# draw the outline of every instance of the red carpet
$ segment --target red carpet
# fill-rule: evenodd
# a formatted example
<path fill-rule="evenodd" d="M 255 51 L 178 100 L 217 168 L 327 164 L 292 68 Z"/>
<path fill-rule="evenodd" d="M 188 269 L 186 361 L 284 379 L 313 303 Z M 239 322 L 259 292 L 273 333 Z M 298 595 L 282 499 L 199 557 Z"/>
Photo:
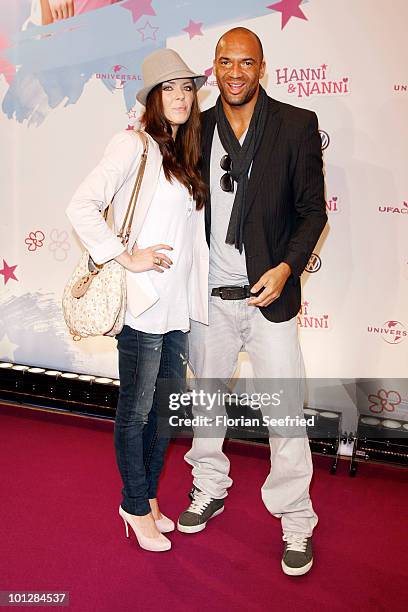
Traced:
<path fill-rule="evenodd" d="M 282 545 L 279 521 L 269 515 L 261 501 L 259 489 L 268 471 L 268 449 L 229 442 L 228 448 L 234 481 L 225 512 L 201 533 L 190 536 L 178 533 L 169 534 L 174 548 L 168 553 L 149 553 L 138 548 L 135 539 L 126 540 L 123 523 L 117 514 L 121 485 L 114 457 L 112 423 L 0 406 L 0 448 L 2 489 L 0 590 L 70 591 L 70 610 L 77 612 L 192 611 L 268 610 L 306 612 L 318 610 L 336 611 L 406 611 L 408 601 L 407 470 L 387 466 L 360 464 L 356 479 L 348 478 L 348 461 L 341 461 L 336 475 L 329 475 L 330 458 L 314 457 L 315 473 L 311 491 L 314 505 L 320 521 L 314 533 L 315 565 L 307 576 L 296 578 L 285 577 L 280 568 Z M 173 519 L 187 505 L 190 479 L 188 466 L 182 460 L 189 441 L 179 441 L 171 445 L 160 491 L 161 509 Z"/>

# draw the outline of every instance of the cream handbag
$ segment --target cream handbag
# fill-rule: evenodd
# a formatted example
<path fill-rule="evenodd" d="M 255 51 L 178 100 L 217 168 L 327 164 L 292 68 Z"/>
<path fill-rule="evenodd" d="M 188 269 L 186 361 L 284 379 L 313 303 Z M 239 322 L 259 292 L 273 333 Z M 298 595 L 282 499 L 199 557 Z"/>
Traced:
<path fill-rule="evenodd" d="M 64 289 L 62 303 L 64 318 L 70 332 L 74 340 L 78 340 L 91 336 L 114 336 L 120 332 L 124 324 L 126 305 L 126 272 L 124 267 L 113 259 L 101 265 L 95 264 L 89 253 L 85 251 Z M 128 243 L 129 237 L 137 200 L 142 182 L 148 154 L 148 137 L 142 132 L 138 132 L 143 141 L 144 146 L 134 186 L 124 219 L 118 235 L 125 247 Z M 107 219 L 108 208 L 103 215 Z"/>

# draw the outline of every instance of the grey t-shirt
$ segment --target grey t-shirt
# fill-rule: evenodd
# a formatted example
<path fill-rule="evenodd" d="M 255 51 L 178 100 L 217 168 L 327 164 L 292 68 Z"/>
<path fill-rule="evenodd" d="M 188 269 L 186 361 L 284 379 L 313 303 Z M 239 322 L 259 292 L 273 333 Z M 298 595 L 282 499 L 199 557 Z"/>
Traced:
<path fill-rule="evenodd" d="M 210 253 L 209 268 L 209 288 L 224 286 L 243 286 L 249 284 L 247 276 L 245 253 L 244 248 L 242 254 L 232 245 L 225 242 L 228 227 L 236 190 L 236 183 L 234 183 L 234 192 L 224 192 L 220 186 L 220 178 L 225 172 L 220 165 L 220 161 L 226 153 L 221 143 L 216 125 L 214 133 L 211 152 L 210 171 L 211 217 Z M 241 146 L 245 138 L 246 131 L 240 139 Z"/>

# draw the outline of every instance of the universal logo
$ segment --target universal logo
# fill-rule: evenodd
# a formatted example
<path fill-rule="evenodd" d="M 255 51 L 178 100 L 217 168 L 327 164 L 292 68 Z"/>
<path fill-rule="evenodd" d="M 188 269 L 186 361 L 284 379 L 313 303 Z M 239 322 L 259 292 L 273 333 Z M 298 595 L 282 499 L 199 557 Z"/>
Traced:
<path fill-rule="evenodd" d="M 321 149 L 323 150 L 327 149 L 330 143 L 330 139 L 329 135 L 326 131 L 322 130 L 319 130 L 319 132 L 321 140 Z"/>
<path fill-rule="evenodd" d="M 316 253 L 312 253 L 307 265 L 306 266 L 305 271 L 309 273 L 315 273 L 319 271 L 321 267 L 322 263 L 321 262 L 321 258 Z"/>
<path fill-rule="evenodd" d="M 383 340 L 389 344 L 395 345 L 400 343 L 407 337 L 408 333 L 404 324 L 398 321 L 393 320 L 389 320 L 384 323 L 381 327 L 372 326 L 368 326 L 367 330 L 369 334 L 370 333 L 380 335 Z"/>
<path fill-rule="evenodd" d="M 306 97 L 328 95 L 346 95 L 350 93 L 350 88 L 349 77 L 342 77 L 341 79 L 331 80 L 327 79 L 327 71 L 328 67 L 325 63 L 317 67 L 288 68 L 290 67 L 276 68 L 276 84 L 287 86 L 287 93 L 296 95 L 299 98 Z"/>
<path fill-rule="evenodd" d="M 310 302 L 305 301 L 302 302 L 300 310 L 297 316 L 297 322 L 299 327 L 305 329 L 318 329 L 325 330 L 329 329 L 329 314 L 319 314 L 317 315 L 312 312 L 310 306 Z"/>
<path fill-rule="evenodd" d="M 122 65 L 113 65 L 108 73 L 96 73 L 96 78 L 108 81 L 111 85 L 113 89 L 122 90 L 126 85 L 128 81 L 135 81 L 133 80 L 141 81 L 142 79 L 140 75 L 132 74 L 127 73 L 127 67 Z"/>
<path fill-rule="evenodd" d="M 381 213 L 392 214 L 408 214 L 408 203 L 404 200 L 401 207 L 397 207 L 392 205 L 383 205 L 378 207 L 378 211 Z"/>
<path fill-rule="evenodd" d="M 329 213 L 338 213 L 340 210 L 339 205 L 340 205 L 338 196 L 331 196 L 331 198 L 326 201 L 326 211 Z"/>

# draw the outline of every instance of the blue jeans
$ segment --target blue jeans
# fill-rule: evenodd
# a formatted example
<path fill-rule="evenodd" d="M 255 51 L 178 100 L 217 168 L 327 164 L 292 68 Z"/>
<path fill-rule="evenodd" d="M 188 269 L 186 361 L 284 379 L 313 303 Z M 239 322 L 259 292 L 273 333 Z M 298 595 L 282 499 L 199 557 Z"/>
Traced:
<path fill-rule="evenodd" d="M 117 463 L 123 482 L 121 507 L 128 513 L 141 516 L 150 513 L 149 499 L 157 497 L 157 487 L 169 439 L 158 435 L 157 426 L 158 397 L 155 388 L 157 379 L 173 379 L 178 386 L 177 391 L 184 390 L 187 362 L 187 334 L 180 331 L 173 331 L 163 334 L 155 334 L 142 332 L 125 325 L 116 338 L 118 342 L 120 389 L 115 421 L 114 436 Z"/>

